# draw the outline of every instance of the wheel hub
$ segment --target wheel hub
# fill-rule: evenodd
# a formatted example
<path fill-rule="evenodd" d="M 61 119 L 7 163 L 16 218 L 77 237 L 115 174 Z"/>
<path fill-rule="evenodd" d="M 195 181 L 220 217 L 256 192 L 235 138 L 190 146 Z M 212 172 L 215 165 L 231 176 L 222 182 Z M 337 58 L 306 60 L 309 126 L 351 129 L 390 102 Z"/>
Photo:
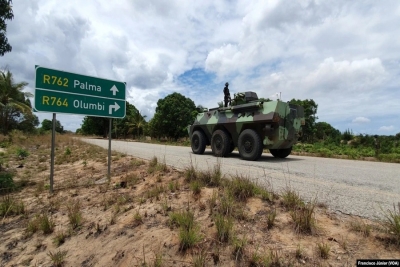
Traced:
<path fill-rule="evenodd" d="M 194 147 L 197 148 L 199 147 L 199 138 L 195 137 L 194 136 L 193 141 Z"/>
<path fill-rule="evenodd" d="M 222 142 L 221 138 L 215 138 L 215 148 L 220 149 L 218 150 L 222 149 Z"/>
<path fill-rule="evenodd" d="M 253 145 L 250 139 L 249 141 L 248 138 L 244 143 L 244 148 L 247 153 L 250 153 L 253 149 Z"/>

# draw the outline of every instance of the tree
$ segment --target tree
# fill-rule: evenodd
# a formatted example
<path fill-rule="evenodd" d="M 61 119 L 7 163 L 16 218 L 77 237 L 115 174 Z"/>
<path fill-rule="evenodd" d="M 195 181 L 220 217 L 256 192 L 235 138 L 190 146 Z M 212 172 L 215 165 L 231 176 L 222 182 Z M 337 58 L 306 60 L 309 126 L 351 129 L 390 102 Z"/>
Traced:
<path fill-rule="evenodd" d="M 37 132 L 37 129 L 36 128 L 39 124 L 39 120 L 37 116 L 32 113 L 26 113 L 28 114 L 24 114 L 17 123 L 18 123 L 15 128 L 24 132 L 29 133 L 33 133 Z"/>
<path fill-rule="evenodd" d="M 109 129 L 109 118 L 97 117 L 85 116 L 82 123 L 81 128 L 76 131 L 84 135 L 100 135 L 104 137 L 105 139 L 108 135 Z"/>
<path fill-rule="evenodd" d="M 340 142 L 341 132 L 333 127 L 328 123 L 324 122 L 319 122 L 315 124 L 315 126 L 316 130 L 315 135 L 318 140 Z"/>
<path fill-rule="evenodd" d="M 5 22 L 7 20 L 12 20 L 14 16 L 13 17 L 12 7 L 11 5 L 12 1 L 10 0 L 0 0 L 0 55 L 4 57 L 4 53 L 11 52 L 12 48 L 10 44 L 8 42 L 6 35 L 7 26 Z"/>
<path fill-rule="evenodd" d="M 127 110 L 126 119 L 123 123 L 124 123 L 124 128 L 127 129 L 127 134 L 130 134 L 140 136 L 143 132 L 143 128 L 146 123 L 145 118 L 147 116 L 142 116 L 139 110 L 137 110 L 135 106 L 130 104 L 129 105 L 129 109 L 127 106 Z"/>
<path fill-rule="evenodd" d="M 155 117 L 155 115 L 148 123 L 144 128 L 144 134 L 153 137 L 160 138 L 162 135 L 163 137 L 162 131 L 159 127 L 160 123 L 160 116 Z"/>
<path fill-rule="evenodd" d="M 113 119 L 112 133 L 114 137 L 122 136 L 125 138 L 128 134 L 139 135 L 143 133 L 143 129 L 146 123 L 145 118 L 147 116 L 142 116 L 135 106 L 126 101 L 126 116 L 121 119 Z M 81 128 L 76 132 L 84 135 L 102 135 L 105 139 L 108 135 L 109 131 L 109 119 L 100 117 L 85 117 L 82 124 Z"/>
<path fill-rule="evenodd" d="M 175 92 L 162 99 L 158 100 L 155 114 L 153 118 L 149 123 L 150 132 L 152 136 L 158 136 L 156 137 L 165 136 L 177 140 L 178 138 L 183 137 L 188 135 L 187 126 L 192 123 L 197 112 L 196 107 L 194 103 L 191 99 L 184 96 L 176 92 Z"/>
<path fill-rule="evenodd" d="M 354 136 L 353 132 L 351 131 L 353 130 L 348 129 L 344 131 L 342 135 L 342 140 L 347 141 L 345 142 L 352 140 Z"/>
<path fill-rule="evenodd" d="M 303 134 L 300 139 L 300 141 L 307 142 L 313 142 L 314 140 L 315 135 L 316 131 L 315 122 L 318 117 L 316 117 L 317 110 L 318 106 L 313 99 L 299 100 L 293 99 L 288 103 L 302 106 L 304 109 L 305 120 L 305 124 L 302 128 Z"/>
<path fill-rule="evenodd" d="M 52 131 L 53 126 L 52 121 L 53 120 L 44 119 L 42 122 L 42 127 L 41 127 L 43 131 Z M 64 131 L 63 127 L 60 122 L 61 121 L 56 120 L 55 131 L 59 133 L 64 133 Z"/>
<path fill-rule="evenodd" d="M 25 82 L 15 83 L 11 72 L 7 70 L 8 71 L 0 71 L 0 129 L 5 135 L 11 130 L 16 128 L 16 126 L 21 119 L 32 114 L 31 104 L 28 98 L 34 96 L 27 92 L 23 92 L 24 87 L 28 84 Z"/>

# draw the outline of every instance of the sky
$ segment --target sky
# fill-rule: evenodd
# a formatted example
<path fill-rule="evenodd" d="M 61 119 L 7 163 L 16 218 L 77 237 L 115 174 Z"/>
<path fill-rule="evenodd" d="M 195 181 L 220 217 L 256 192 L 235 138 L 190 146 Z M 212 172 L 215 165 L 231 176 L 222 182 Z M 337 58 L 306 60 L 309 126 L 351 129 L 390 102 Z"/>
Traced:
<path fill-rule="evenodd" d="M 149 119 L 153 117 L 158 100 L 176 91 L 191 99 L 197 104 L 213 109 L 223 98 L 223 89 L 225 82 L 229 82 L 231 95 L 237 92 L 254 91 L 260 97 L 273 98 L 280 94 L 283 101 L 294 99 L 312 99 L 318 104 L 317 121 L 324 121 L 343 132 L 349 128 L 356 134 L 394 135 L 400 131 L 400 0 L 360 0 L 356 1 L 340 0 L 236 0 L 206 0 L 198 1 L 176 0 L 89 0 L 85 1 L 13 0 L 14 19 L 7 22 L 7 37 L 14 50 L 0 58 L 0 68 L 12 71 L 16 82 L 25 81 L 29 83 L 25 91 L 35 92 L 35 65 L 118 81 L 126 82 L 127 100 Z M 83 116 L 57 114 L 57 118 L 66 130 L 74 131 L 82 125 Z M 53 118 L 51 113 L 36 113 L 40 120 Z"/>

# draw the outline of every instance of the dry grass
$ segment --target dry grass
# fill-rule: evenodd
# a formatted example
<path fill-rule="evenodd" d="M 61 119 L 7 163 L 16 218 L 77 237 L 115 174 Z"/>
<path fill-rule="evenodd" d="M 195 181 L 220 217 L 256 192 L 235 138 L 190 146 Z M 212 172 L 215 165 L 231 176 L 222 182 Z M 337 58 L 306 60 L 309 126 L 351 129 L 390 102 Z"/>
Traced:
<path fill-rule="evenodd" d="M 144 266 L 255 266 L 352 266 L 358 258 L 376 258 L 376 251 L 383 258 L 400 258 L 398 230 L 400 210 L 398 206 L 386 212 L 380 223 L 366 220 L 359 221 L 350 216 L 332 214 L 315 201 L 307 202 L 293 189 L 284 190 L 281 195 L 254 184 L 245 176 L 224 177 L 219 160 L 206 171 L 198 171 L 192 163 L 184 172 L 173 171 L 165 164 L 165 160 L 154 159 L 145 161 L 113 152 L 112 174 L 109 181 L 105 180 L 107 151 L 86 144 L 66 136 L 57 136 L 57 156 L 62 158 L 55 172 L 54 195 L 48 194 L 49 152 L 49 137 L 27 138 L 15 135 L 12 139 L 21 141 L 11 145 L 12 150 L 6 152 L 2 166 L 14 166 L 24 159 L 25 168 L 16 170 L 14 179 L 19 186 L 17 190 L 1 197 L 0 206 L 2 217 L 0 249 L 6 253 L 0 260 L 0 265 L 9 266 L 33 265 L 40 266 Z M 23 159 L 16 155 L 17 148 L 26 150 L 29 154 Z M 377 231 L 378 226 L 386 231 Z"/>

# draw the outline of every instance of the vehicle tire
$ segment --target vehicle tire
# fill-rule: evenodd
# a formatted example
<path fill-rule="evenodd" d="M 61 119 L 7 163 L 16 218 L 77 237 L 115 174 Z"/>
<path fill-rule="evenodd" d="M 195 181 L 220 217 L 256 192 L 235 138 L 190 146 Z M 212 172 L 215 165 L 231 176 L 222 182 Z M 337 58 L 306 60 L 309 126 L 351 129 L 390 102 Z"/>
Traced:
<path fill-rule="evenodd" d="M 270 153 L 275 157 L 280 158 L 285 158 L 290 155 L 291 151 L 292 151 L 292 147 L 285 149 L 269 149 Z"/>
<path fill-rule="evenodd" d="M 238 144 L 239 153 L 242 158 L 242 159 L 247 160 L 253 161 L 258 159 L 261 155 L 263 147 L 262 142 L 257 132 L 251 129 L 246 129 L 239 135 Z"/>
<path fill-rule="evenodd" d="M 191 139 L 191 147 L 194 154 L 203 154 L 205 150 L 206 146 L 206 138 L 203 132 L 197 130 L 193 132 Z"/>
<path fill-rule="evenodd" d="M 215 130 L 213 134 L 211 140 L 211 146 L 213 154 L 218 157 L 223 157 L 227 155 L 229 151 L 230 147 L 230 139 L 228 135 L 225 131 L 221 130 Z"/>

